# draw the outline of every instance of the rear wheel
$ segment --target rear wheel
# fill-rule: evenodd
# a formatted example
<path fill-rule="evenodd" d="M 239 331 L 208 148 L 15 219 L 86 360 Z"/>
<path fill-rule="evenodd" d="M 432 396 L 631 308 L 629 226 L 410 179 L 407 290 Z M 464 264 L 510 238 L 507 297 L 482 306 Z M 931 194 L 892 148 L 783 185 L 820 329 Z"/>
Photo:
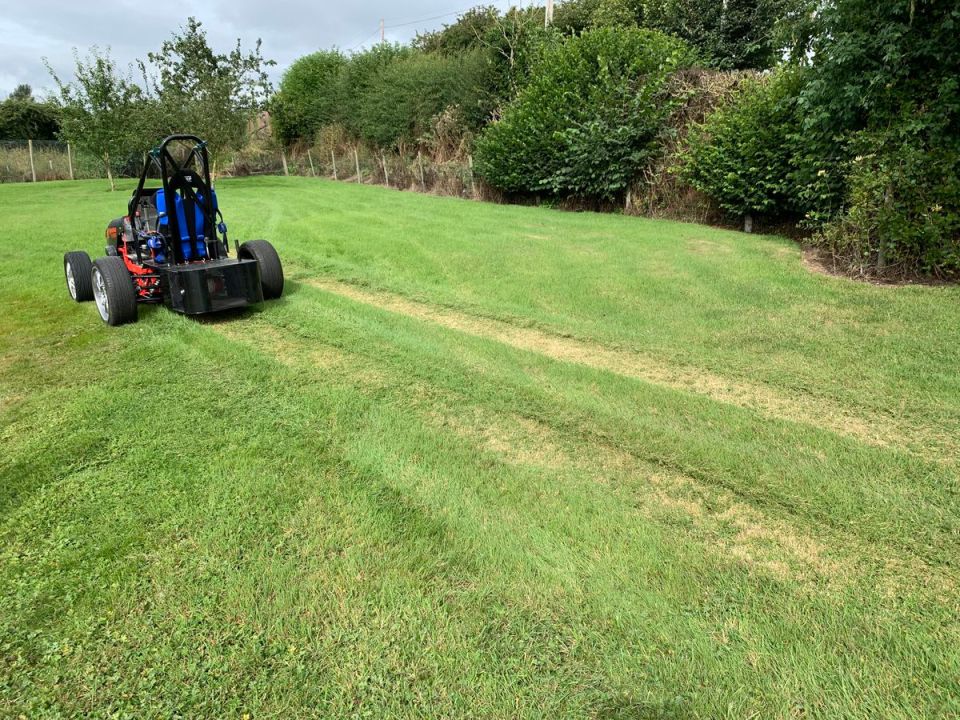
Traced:
<path fill-rule="evenodd" d="M 115 326 L 137 320 L 137 309 L 136 294 L 131 276 L 122 258 L 107 256 L 94 261 L 91 274 L 94 299 L 101 317 L 108 325 Z"/>
<path fill-rule="evenodd" d="M 73 251 L 64 254 L 64 273 L 68 291 L 72 299 L 78 302 L 88 301 L 94 298 L 91 278 L 92 264 L 89 255 L 83 251 Z"/>
<path fill-rule="evenodd" d="M 265 240 L 254 240 L 243 243 L 238 249 L 237 256 L 242 259 L 253 259 L 257 261 L 259 268 L 263 295 L 265 300 L 278 298 L 282 295 L 284 284 L 284 277 L 280 259 L 272 244 Z"/>

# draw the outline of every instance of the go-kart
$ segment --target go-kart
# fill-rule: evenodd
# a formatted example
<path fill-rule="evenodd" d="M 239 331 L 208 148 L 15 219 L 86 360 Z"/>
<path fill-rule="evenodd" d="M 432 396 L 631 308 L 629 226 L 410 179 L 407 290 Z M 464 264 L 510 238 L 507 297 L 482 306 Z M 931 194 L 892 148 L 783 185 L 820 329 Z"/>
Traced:
<path fill-rule="evenodd" d="M 101 318 L 111 326 L 137 321 L 138 303 L 164 303 L 176 312 L 195 315 L 243 307 L 282 296 L 284 277 L 279 255 L 267 240 L 248 240 L 236 248 L 236 257 L 231 258 L 227 230 L 210 177 L 207 144 L 194 135 L 179 134 L 166 137 L 150 154 L 128 206 L 126 215 L 107 224 L 105 256 L 92 261 L 85 251 L 74 251 L 64 254 L 64 271 L 69 294 L 77 303 L 94 299 Z M 160 187 L 147 187 L 150 174 L 160 177 Z"/>

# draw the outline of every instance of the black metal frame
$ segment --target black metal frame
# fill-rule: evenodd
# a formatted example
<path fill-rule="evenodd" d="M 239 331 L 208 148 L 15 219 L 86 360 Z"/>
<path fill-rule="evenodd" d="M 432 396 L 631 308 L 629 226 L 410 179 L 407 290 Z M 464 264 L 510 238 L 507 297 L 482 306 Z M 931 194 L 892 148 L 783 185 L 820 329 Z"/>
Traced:
<path fill-rule="evenodd" d="M 150 151 L 136 188 L 128 203 L 128 215 L 136 260 L 126 251 L 128 262 L 141 270 L 133 274 L 134 280 L 156 280 L 158 295 L 139 293 L 138 302 L 156 302 L 161 300 L 175 311 L 192 315 L 245 306 L 263 301 L 259 264 L 253 258 L 228 258 L 229 244 L 221 213 L 214 205 L 206 142 L 191 134 L 174 134 L 163 139 L 159 145 Z M 141 208 L 151 206 L 152 197 L 160 188 L 146 186 L 151 168 L 158 168 L 166 202 L 164 214 L 159 216 L 156 229 L 140 212 Z M 141 237 L 159 237 L 166 260 L 160 263 L 141 254 Z M 201 259 L 196 214 L 198 206 L 204 218 L 206 253 Z M 181 162 L 170 152 L 169 145 L 183 142 L 190 150 Z M 108 231 L 114 227 L 117 246 L 125 241 L 122 218 L 110 224 Z M 177 193 L 182 198 L 186 228 L 181 228 L 176 206 Z M 184 233 L 190 243 L 194 260 L 188 261 L 182 246 Z M 164 216 L 167 220 L 162 230 L 158 223 Z"/>
<path fill-rule="evenodd" d="M 209 168 L 209 159 L 205 141 L 196 136 L 188 134 L 174 134 L 164 138 L 160 144 L 149 152 L 150 161 L 145 163 L 137 187 L 128 204 L 128 215 L 132 221 L 136 217 L 142 199 L 146 197 L 145 190 L 154 194 L 157 188 L 145 188 L 150 169 L 155 166 L 159 169 L 166 205 L 167 233 L 161 233 L 165 246 L 164 251 L 171 264 L 182 264 L 187 262 L 181 243 L 182 231 L 176 209 L 175 197 L 178 191 L 182 195 L 187 234 L 195 258 L 199 256 L 199 238 L 197 233 L 195 208 L 199 206 L 204 218 L 204 226 L 207 230 L 205 238 L 207 257 L 212 260 L 226 258 L 229 250 L 228 240 L 224 232 L 221 242 L 217 220 L 220 211 L 214 207 Z M 169 151 L 168 146 L 174 142 L 194 142 L 193 147 L 181 163 Z M 139 257 L 139 243 L 137 249 Z"/>

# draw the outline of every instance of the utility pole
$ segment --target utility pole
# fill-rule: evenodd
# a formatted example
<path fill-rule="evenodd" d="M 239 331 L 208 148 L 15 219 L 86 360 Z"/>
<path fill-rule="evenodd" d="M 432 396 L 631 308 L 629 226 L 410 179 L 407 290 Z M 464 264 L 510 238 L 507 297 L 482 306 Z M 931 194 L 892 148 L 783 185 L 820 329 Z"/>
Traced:
<path fill-rule="evenodd" d="M 554 11 L 554 0 L 546 0 L 545 21 L 545 27 L 548 27 L 552 24 Z"/>
<path fill-rule="evenodd" d="M 380 23 L 380 43 L 384 45 L 385 39 L 385 27 L 384 20 L 385 19 L 381 18 Z"/>

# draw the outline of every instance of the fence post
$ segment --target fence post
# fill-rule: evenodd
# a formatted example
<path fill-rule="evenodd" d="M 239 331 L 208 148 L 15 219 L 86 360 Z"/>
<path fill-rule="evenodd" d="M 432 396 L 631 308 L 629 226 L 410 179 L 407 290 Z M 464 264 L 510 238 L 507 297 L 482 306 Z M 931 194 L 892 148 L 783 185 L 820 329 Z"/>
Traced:
<path fill-rule="evenodd" d="M 421 190 L 426 193 L 423 164 L 422 159 L 422 155 L 419 149 L 417 158 L 418 162 L 420 179 L 421 183 Z"/>
<path fill-rule="evenodd" d="M 67 152 L 70 180 L 74 180 L 74 175 L 71 154 L 71 145 L 69 141 L 67 143 Z"/>
<path fill-rule="evenodd" d="M 281 155 L 283 168 L 285 176 L 289 176 L 287 161 L 285 155 L 285 151 L 281 147 Z"/>
<path fill-rule="evenodd" d="M 355 160 L 357 176 L 357 182 L 359 185 L 362 181 L 361 178 L 361 174 L 359 161 L 358 156 L 357 147 L 355 146 L 353 150 Z"/>
<path fill-rule="evenodd" d="M 389 187 L 389 177 L 385 157 L 384 153 L 381 149 L 381 161 L 384 173 L 386 186 Z"/>
<path fill-rule="evenodd" d="M 308 159 L 311 172 L 311 176 L 315 176 L 315 172 L 314 165 L 312 159 L 312 154 L 310 148 L 308 148 Z"/>
<path fill-rule="evenodd" d="M 470 177 L 471 194 L 471 198 L 476 199 L 476 194 L 475 183 L 473 169 L 473 164 L 472 155 L 468 155 L 468 162 Z"/>
<path fill-rule="evenodd" d="M 32 179 L 35 184 L 36 180 L 36 175 L 34 163 L 33 146 L 32 139 L 28 139 L 28 148 Z"/>
<path fill-rule="evenodd" d="M 333 175 L 335 180 L 338 180 L 338 175 L 337 170 L 334 150 L 332 148 L 330 152 L 331 153 L 331 157 L 333 169 Z"/>

